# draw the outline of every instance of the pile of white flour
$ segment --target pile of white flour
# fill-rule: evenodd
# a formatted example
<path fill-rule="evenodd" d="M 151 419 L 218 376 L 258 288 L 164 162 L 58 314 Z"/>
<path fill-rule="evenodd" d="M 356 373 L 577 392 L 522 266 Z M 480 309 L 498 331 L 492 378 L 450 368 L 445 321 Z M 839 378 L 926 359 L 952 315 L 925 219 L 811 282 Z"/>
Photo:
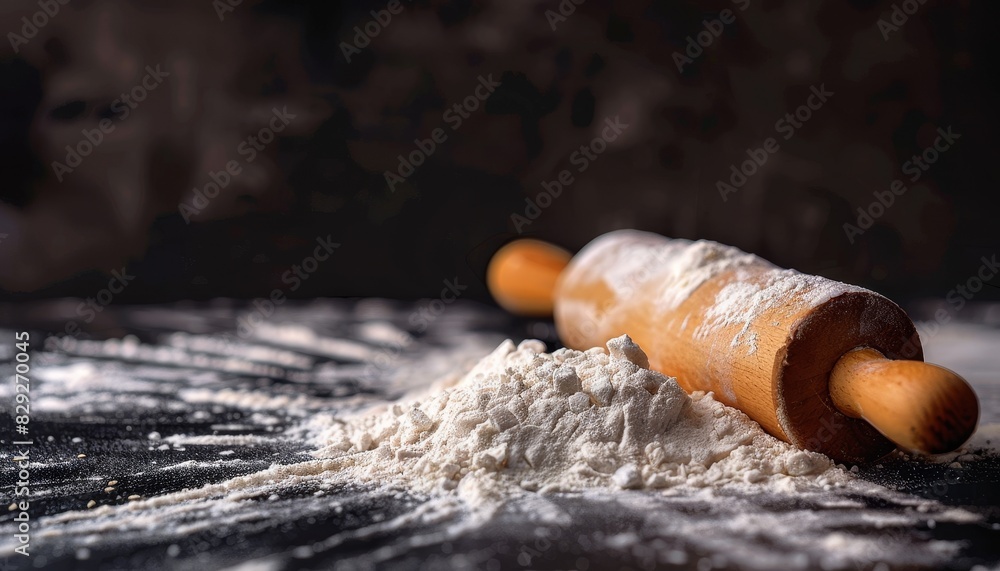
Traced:
<path fill-rule="evenodd" d="M 460 496 L 474 505 L 491 504 L 523 489 L 542 493 L 596 488 L 654 489 L 734 485 L 788 489 L 839 486 L 851 478 L 822 454 L 799 450 L 771 436 L 741 412 L 715 401 L 710 394 L 687 395 L 674 380 L 648 368 L 647 356 L 629 337 L 623 336 L 585 352 L 562 349 L 546 355 L 541 341 L 505 342 L 450 388 L 438 388 L 428 396 L 369 415 L 350 418 L 329 428 L 320 436 L 327 445 L 316 453 L 320 458 L 335 459 L 342 469 L 341 476 L 400 485 L 423 492 L 456 490 Z"/>

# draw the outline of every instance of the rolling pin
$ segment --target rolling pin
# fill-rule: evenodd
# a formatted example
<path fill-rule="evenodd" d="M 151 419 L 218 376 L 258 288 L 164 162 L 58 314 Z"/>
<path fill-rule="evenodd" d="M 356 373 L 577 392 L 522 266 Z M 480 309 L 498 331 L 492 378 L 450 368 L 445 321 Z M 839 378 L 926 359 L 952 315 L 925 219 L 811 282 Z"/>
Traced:
<path fill-rule="evenodd" d="M 673 377 L 687 392 L 711 391 L 719 401 L 742 410 L 769 433 L 796 446 L 823 453 L 840 463 L 872 462 L 898 447 L 931 455 L 955 450 L 975 431 L 979 415 L 978 399 L 968 382 L 950 370 L 924 362 L 916 327 L 899 306 L 879 294 L 862 288 L 778 267 L 758 257 L 712 241 L 675 240 L 644 232 L 625 230 L 599 236 L 576 255 L 537 240 L 519 240 L 502 247 L 492 258 L 486 274 L 490 291 L 501 306 L 521 315 L 553 316 L 560 339 L 569 348 L 584 350 L 626 333 L 647 352 L 651 368 Z"/>

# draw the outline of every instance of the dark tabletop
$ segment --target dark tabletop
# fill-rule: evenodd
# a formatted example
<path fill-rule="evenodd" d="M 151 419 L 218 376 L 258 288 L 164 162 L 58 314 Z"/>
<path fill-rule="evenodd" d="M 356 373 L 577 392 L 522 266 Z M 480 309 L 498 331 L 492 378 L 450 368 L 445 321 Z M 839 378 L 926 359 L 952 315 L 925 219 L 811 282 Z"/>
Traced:
<path fill-rule="evenodd" d="M 916 461 L 895 455 L 856 470 L 862 480 L 886 486 L 885 492 L 837 491 L 806 494 L 753 494 L 707 491 L 670 495 L 634 491 L 530 496 L 513 501 L 484 523 L 470 525 L 464 508 L 428 510 L 428 498 L 405 490 L 367 484 L 331 485 L 320 477 L 287 478 L 184 502 L 176 493 L 313 460 L 303 426 L 322 415 L 340 414 L 390 399 L 472 363 L 506 338 L 537 337 L 557 348 L 551 322 L 514 320 L 490 308 L 460 302 L 447 307 L 376 300 L 328 300 L 285 304 L 266 317 L 247 305 L 226 302 L 110 309 L 78 338 L 49 337 L 47 332 L 65 330 L 59 308 L 33 309 L 0 333 L 0 398 L 7 413 L 0 418 L 1 486 L 9 504 L 20 472 L 12 460 L 26 447 L 30 452 L 30 558 L 14 553 L 18 508 L 3 511 L 0 521 L 0 569 L 239 569 L 245 571 L 292 569 L 811 569 L 989 569 L 1000 565 L 1000 458 L 993 454 L 957 458 L 958 462 Z M 924 340 L 928 358 L 968 377 L 982 397 L 982 424 L 1000 423 L 1000 383 L 993 379 L 1000 363 L 1000 330 L 983 325 L 953 323 Z M 30 421 L 27 435 L 18 435 L 10 412 L 15 399 L 16 332 L 29 332 Z M 31 446 L 12 444 L 27 437 Z"/>

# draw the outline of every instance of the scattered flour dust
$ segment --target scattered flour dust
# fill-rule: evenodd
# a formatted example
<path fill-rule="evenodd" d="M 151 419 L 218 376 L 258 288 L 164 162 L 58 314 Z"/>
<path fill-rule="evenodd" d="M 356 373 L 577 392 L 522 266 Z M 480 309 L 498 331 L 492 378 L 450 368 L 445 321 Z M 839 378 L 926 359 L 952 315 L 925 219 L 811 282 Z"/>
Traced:
<path fill-rule="evenodd" d="M 693 241 L 682 239 L 669 239 L 653 233 L 631 230 L 619 230 L 597 237 L 575 256 L 567 271 L 580 276 L 587 276 L 585 281 L 601 280 L 621 299 L 629 299 L 639 285 L 651 280 L 658 284 L 659 302 L 665 309 L 674 309 L 690 296 L 697 288 L 720 273 L 749 265 L 775 267 L 763 259 L 733 247 L 706 240 Z"/>
<path fill-rule="evenodd" d="M 709 393 L 687 395 L 674 380 L 648 368 L 647 356 L 627 335 L 608 341 L 607 350 L 596 348 L 582 352 L 563 348 L 547 355 L 542 342 L 529 339 L 516 347 L 508 339 L 452 386 L 405 404 L 395 404 L 380 412 L 346 419 L 320 435 L 328 444 L 316 453 L 320 458 L 340 460 L 343 475 L 355 479 L 399 484 L 421 492 L 454 491 L 474 508 L 499 506 L 505 497 L 528 490 L 543 493 L 603 488 L 654 489 L 742 486 L 776 491 L 842 485 L 851 477 L 821 454 L 799 450 L 771 436 L 741 412 L 715 401 Z"/>
<path fill-rule="evenodd" d="M 575 257 L 566 272 L 570 281 L 601 282 L 614 293 L 620 305 L 626 305 L 634 300 L 635 292 L 647 284 L 655 284 L 656 310 L 669 312 L 675 310 L 706 282 L 725 272 L 735 272 L 735 278 L 718 292 L 701 325 L 693 333 L 696 338 L 708 338 L 731 326 L 741 326 L 731 341 L 731 347 L 743 347 L 749 355 L 756 354 L 758 338 L 752 331 L 758 326 L 757 320 L 777 308 L 787 307 L 791 309 L 814 307 L 844 293 L 859 292 L 875 293 L 859 287 L 778 267 L 759 257 L 733 247 L 706 240 L 669 239 L 653 233 L 631 230 L 620 230 L 597 237 Z M 604 307 L 580 307 L 582 314 L 577 318 L 601 324 L 608 314 Z M 688 326 L 686 318 L 680 330 Z"/>
<path fill-rule="evenodd" d="M 796 309 L 806 307 L 815 307 L 839 295 L 850 292 L 864 292 L 874 295 L 870 290 L 816 276 L 808 275 L 789 269 L 783 270 L 773 269 L 756 282 L 748 280 L 743 270 L 738 269 L 735 280 L 722 288 L 716 295 L 715 302 L 707 311 L 703 322 L 694 333 L 695 337 L 703 339 L 710 337 L 723 328 L 735 325 L 742 326 L 730 343 L 734 347 L 744 346 L 752 356 L 757 350 L 757 334 L 750 331 L 757 325 L 756 321 L 776 308 L 785 307 Z"/>
<path fill-rule="evenodd" d="M 672 379 L 650 370 L 644 352 L 625 335 L 584 353 L 565 349 L 546 355 L 541 341 L 505 342 L 463 376 L 455 373 L 425 394 L 378 412 L 312 414 L 296 435 L 317 443 L 316 459 L 292 464 L 277 464 L 256 473 L 117 505 L 92 506 L 44 517 L 39 540 L 77 542 L 94 548 L 101 541 L 148 542 L 151 534 L 166 542 L 258 521 L 306 521 L 389 503 L 403 510 L 401 514 L 334 531 L 333 535 L 253 563 L 233 567 L 230 571 L 253 571 L 284 568 L 285 558 L 331 552 L 348 542 L 367 541 L 384 533 L 402 538 L 363 558 L 364 568 L 417 547 L 452 539 L 487 522 L 507 503 L 530 521 L 562 526 L 569 516 L 543 494 L 573 490 L 624 514 L 637 514 L 669 561 L 686 562 L 685 552 L 668 549 L 660 538 L 679 538 L 697 548 L 722 553 L 742 553 L 741 566 L 760 569 L 813 567 L 817 560 L 824 569 L 857 568 L 882 560 L 927 564 L 952 558 L 960 543 L 914 541 L 905 530 L 928 521 L 966 523 L 979 520 L 976 514 L 897 494 L 853 476 L 820 454 L 801 451 L 770 436 L 741 412 L 718 403 L 710 394 L 686 395 Z M 799 492 L 836 515 L 821 517 L 810 508 L 771 511 L 750 498 Z M 594 548 L 634 553 L 649 548 L 649 541 L 630 531 L 593 542 Z M 837 491 L 889 500 L 900 508 L 868 510 L 854 495 L 827 494 L 836 487 Z M 841 530 L 875 525 L 885 533 L 854 533 Z M 982 443 L 995 446 L 1000 430 L 986 433 Z M 14 543 L 0 541 L 0 557 L 12 554 Z M 655 494 L 614 493 L 621 488 L 660 491 Z M 941 462 L 969 461 L 960 454 Z M 307 503 L 297 496 L 304 490 L 312 494 Z M 174 444 L 188 442 L 156 435 Z M 166 553 L 177 556 L 176 543 Z"/>

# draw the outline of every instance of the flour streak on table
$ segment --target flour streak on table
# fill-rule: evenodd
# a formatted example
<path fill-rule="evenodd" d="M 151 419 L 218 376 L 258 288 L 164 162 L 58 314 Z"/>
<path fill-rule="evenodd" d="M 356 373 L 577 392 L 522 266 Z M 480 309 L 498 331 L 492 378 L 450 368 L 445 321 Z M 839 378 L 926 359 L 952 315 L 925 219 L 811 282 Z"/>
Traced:
<path fill-rule="evenodd" d="M 834 492 L 801 496 L 692 494 L 671 496 L 640 492 L 603 492 L 530 497 L 513 502 L 485 524 L 464 527 L 465 509 L 394 488 L 333 484 L 315 471 L 310 428 L 318 418 L 336 418 L 423 388 L 445 375 L 461 373 L 508 336 L 516 340 L 550 330 L 545 324 L 515 321 L 498 312 L 472 304 L 454 303 L 423 332 L 412 331 L 409 319 L 421 305 L 376 300 L 289 303 L 242 339 L 235 331 L 241 308 L 223 304 L 147 307 L 118 310 L 111 316 L 117 340 L 52 339 L 34 344 L 32 401 L 33 557 L 12 556 L 12 514 L 0 516 L 0 559 L 47 569 L 137 569 L 212 568 L 268 569 L 385 568 L 651 568 L 663 566 L 686 568 L 854 568 L 882 562 L 906 568 L 964 567 L 1000 562 L 998 481 L 1000 465 L 996 459 L 978 459 L 960 468 L 892 459 L 859 470 L 862 478 L 902 490 L 861 496 Z M 983 397 L 984 420 L 1000 421 L 1000 387 L 990 380 L 999 358 L 963 355 L 946 331 L 927 346 L 938 362 L 956 369 L 972 362 L 978 373 L 969 376 Z M 955 329 L 962 340 L 997 341 L 996 331 Z M 4 460 L 9 461 L 13 422 L 5 415 L 0 421 Z M 11 378 L 14 356 L 0 350 L 2 377 Z M 17 324 L 40 340 L 46 325 Z M 0 401 L 12 402 L 13 385 L 0 384 Z M 13 492 L 6 467 L 3 490 Z"/>

